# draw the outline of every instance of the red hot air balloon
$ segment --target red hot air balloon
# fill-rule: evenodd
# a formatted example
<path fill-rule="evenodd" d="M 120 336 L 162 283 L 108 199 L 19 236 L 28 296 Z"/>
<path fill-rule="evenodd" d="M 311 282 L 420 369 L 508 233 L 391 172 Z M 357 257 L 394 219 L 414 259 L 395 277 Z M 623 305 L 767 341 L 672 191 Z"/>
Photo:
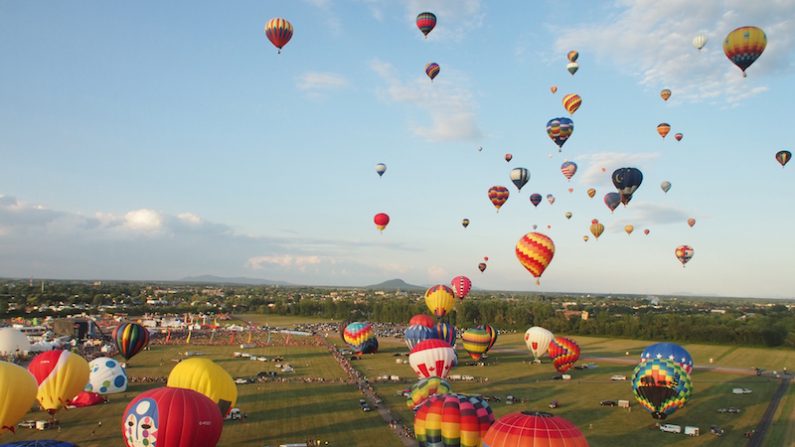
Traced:
<path fill-rule="evenodd" d="M 434 327 L 435 323 L 434 319 L 428 315 L 424 314 L 417 314 L 412 317 L 409 322 L 409 326 L 419 325 L 424 326 L 430 328 Z"/>
<path fill-rule="evenodd" d="M 544 412 L 534 412 L 527 411 L 519 413 L 510 413 L 497 420 L 488 430 L 482 440 L 483 447 L 529 447 L 533 446 L 554 447 L 589 447 L 587 440 L 579 429 L 571 422 L 563 418 Z"/>
<path fill-rule="evenodd" d="M 558 372 L 563 373 L 567 372 L 576 362 L 579 358 L 580 354 L 580 347 L 573 340 L 563 337 L 556 337 L 550 344 L 548 350 L 548 356 L 553 359 L 553 364 Z"/>
<path fill-rule="evenodd" d="M 150 336 L 149 331 L 142 326 L 136 323 L 122 323 L 112 332 L 112 337 L 115 342 L 120 354 L 128 361 L 143 349 L 149 344 Z"/>
<path fill-rule="evenodd" d="M 650 230 L 648 229 L 644 229 L 644 235 L 648 235 L 650 234 Z"/>
<path fill-rule="evenodd" d="M 478 269 L 479 269 L 481 273 L 485 271 L 487 267 L 487 264 L 483 262 L 482 262 L 478 264 Z"/>
<path fill-rule="evenodd" d="M 416 21 L 416 25 L 424 35 L 426 39 L 428 34 L 434 29 L 436 25 L 437 19 L 436 15 L 430 12 L 423 12 L 417 15 Z"/>
<path fill-rule="evenodd" d="M 530 232 L 520 238 L 515 247 L 515 254 L 521 265 L 536 278 L 538 283 L 540 277 L 551 262 L 555 253 L 555 246 L 553 241 L 547 236 L 543 234 L 535 232 Z"/>
<path fill-rule="evenodd" d="M 272 44 L 278 48 L 278 52 L 280 55 L 281 50 L 290 40 L 293 34 L 293 27 L 291 23 L 285 19 L 281 18 L 273 18 L 266 24 L 265 31 L 266 35 Z"/>
<path fill-rule="evenodd" d="M 488 191 L 488 196 L 490 200 L 499 213 L 500 209 L 508 199 L 510 194 L 507 188 L 502 186 L 492 186 Z"/>
<path fill-rule="evenodd" d="M 390 217 L 385 213 L 379 213 L 374 216 L 374 222 L 376 226 L 377 229 L 382 232 L 390 222 Z"/>
<path fill-rule="evenodd" d="M 683 138 L 683 134 L 681 133 L 676 133 L 674 136 L 677 141 L 681 141 Z"/>
<path fill-rule="evenodd" d="M 204 395 L 189 389 L 162 387 L 143 392 L 130 402 L 126 408 L 122 420 L 122 433 L 126 447 L 152 446 L 163 447 L 215 447 L 219 441 L 223 427 L 223 421 L 217 404 Z"/>
<path fill-rule="evenodd" d="M 510 162 L 511 161 L 513 157 L 511 153 L 506 153 L 504 157 L 506 162 Z"/>
<path fill-rule="evenodd" d="M 456 297 L 462 300 L 467 296 L 472 287 L 472 283 L 470 279 L 465 276 L 461 275 L 453 278 L 451 282 L 452 287 L 455 293 Z"/>

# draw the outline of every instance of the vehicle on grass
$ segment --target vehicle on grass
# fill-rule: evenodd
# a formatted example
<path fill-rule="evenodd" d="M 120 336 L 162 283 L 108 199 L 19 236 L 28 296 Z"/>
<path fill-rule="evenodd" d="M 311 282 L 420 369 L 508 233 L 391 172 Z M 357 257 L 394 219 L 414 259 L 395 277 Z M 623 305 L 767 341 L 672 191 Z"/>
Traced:
<path fill-rule="evenodd" d="M 600 402 L 600 406 L 608 406 L 613 407 L 618 406 L 618 402 L 614 400 L 603 400 Z"/>
<path fill-rule="evenodd" d="M 672 433 L 682 433 L 682 427 L 678 425 L 672 424 L 661 424 L 659 427 L 660 431 Z"/>
<path fill-rule="evenodd" d="M 554 400 L 550 402 L 549 407 L 550 408 L 552 409 L 560 407 L 559 406 L 559 402 L 556 400 Z"/>
<path fill-rule="evenodd" d="M 609 379 L 612 381 L 625 381 L 627 380 L 627 376 L 623 375 L 614 375 Z"/>
<path fill-rule="evenodd" d="M 685 434 L 689 436 L 700 436 L 700 429 L 699 427 L 691 426 L 685 426 L 684 430 L 684 434 Z"/>
<path fill-rule="evenodd" d="M 617 402 L 619 407 L 622 408 L 630 408 L 630 401 L 628 400 L 618 400 Z"/>
<path fill-rule="evenodd" d="M 368 412 L 372 411 L 372 409 L 369 405 L 365 404 L 366 405 L 362 405 L 362 411 L 364 412 Z"/>
<path fill-rule="evenodd" d="M 18 427 L 31 429 L 36 428 L 36 421 L 32 420 L 26 420 L 19 423 L 18 422 Z"/>
<path fill-rule="evenodd" d="M 748 394 L 752 393 L 752 390 L 747 388 L 733 388 L 732 391 L 733 394 Z"/>
<path fill-rule="evenodd" d="M 710 428 L 710 433 L 711 433 L 716 436 L 720 437 L 724 435 L 725 431 L 725 430 L 720 427 L 716 425 L 711 425 Z"/>

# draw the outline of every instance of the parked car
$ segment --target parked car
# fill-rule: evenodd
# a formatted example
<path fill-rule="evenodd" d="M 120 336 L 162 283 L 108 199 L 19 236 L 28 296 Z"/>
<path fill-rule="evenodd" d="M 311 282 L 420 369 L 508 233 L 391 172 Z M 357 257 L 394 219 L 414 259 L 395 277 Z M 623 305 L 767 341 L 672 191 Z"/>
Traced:
<path fill-rule="evenodd" d="M 369 405 L 365 404 L 366 405 L 362 405 L 362 411 L 364 412 L 368 412 L 372 411 L 372 409 Z"/>
<path fill-rule="evenodd" d="M 18 422 L 18 427 L 32 429 L 36 427 L 36 421 L 32 420 L 26 420 L 19 423 Z"/>
<path fill-rule="evenodd" d="M 554 400 L 550 402 L 549 407 L 550 408 L 554 409 L 559 407 L 559 402 L 556 400 Z"/>
<path fill-rule="evenodd" d="M 610 380 L 613 381 L 625 381 L 627 380 L 627 376 L 623 375 L 613 375 Z"/>
<path fill-rule="evenodd" d="M 719 437 L 724 435 L 725 431 L 725 430 L 720 427 L 716 425 L 711 425 L 710 428 L 710 433 L 714 434 L 714 435 Z"/>
<path fill-rule="evenodd" d="M 600 406 L 608 406 L 613 407 L 618 406 L 618 402 L 614 400 L 603 400 L 600 402 Z"/>
<path fill-rule="evenodd" d="M 729 414 L 737 414 L 741 413 L 742 410 L 739 408 L 734 407 L 730 407 L 727 409 Z"/>

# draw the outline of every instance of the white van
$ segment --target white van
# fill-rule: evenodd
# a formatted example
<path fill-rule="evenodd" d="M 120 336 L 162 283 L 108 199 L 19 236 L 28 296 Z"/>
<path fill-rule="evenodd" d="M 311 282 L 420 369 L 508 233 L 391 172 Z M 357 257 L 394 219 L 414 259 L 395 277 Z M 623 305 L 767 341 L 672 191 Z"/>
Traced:
<path fill-rule="evenodd" d="M 699 427 L 689 426 L 685 426 L 684 433 L 685 434 L 689 436 L 698 436 L 700 435 L 700 431 Z"/>
<path fill-rule="evenodd" d="M 678 433 L 676 434 L 682 433 L 682 429 L 681 426 L 672 424 L 661 424 L 660 427 L 660 431 L 674 433 Z"/>

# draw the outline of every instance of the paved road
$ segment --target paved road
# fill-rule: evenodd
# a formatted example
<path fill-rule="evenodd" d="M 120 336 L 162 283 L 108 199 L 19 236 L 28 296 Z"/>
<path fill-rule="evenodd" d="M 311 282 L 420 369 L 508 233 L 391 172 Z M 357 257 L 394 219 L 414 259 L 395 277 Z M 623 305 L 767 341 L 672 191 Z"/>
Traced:
<path fill-rule="evenodd" d="M 748 447 L 760 447 L 764 445 L 763 442 L 765 436 L 772 422 L 777 409 L 783 397 L 785 396 L 791 381 L 789 377 L 787 377 L 782 379 L 780 384 L 773 396 L 762 418 L 757 426 L 753 435 L 745 446 Z"/>

